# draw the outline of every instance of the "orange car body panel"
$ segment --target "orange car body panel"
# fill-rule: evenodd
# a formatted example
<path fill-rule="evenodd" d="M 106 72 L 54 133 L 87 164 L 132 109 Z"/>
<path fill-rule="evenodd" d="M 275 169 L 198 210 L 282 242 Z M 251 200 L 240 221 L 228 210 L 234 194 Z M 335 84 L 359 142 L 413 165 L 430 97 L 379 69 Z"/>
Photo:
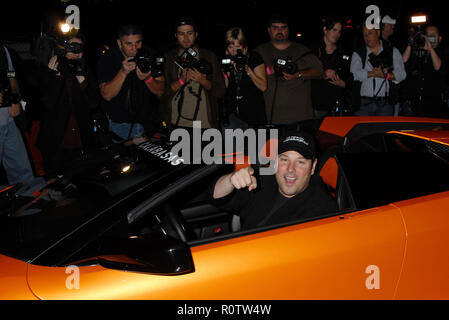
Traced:
<path fill-rule="evenodd" d="M 320 175 L 323 180 L 323 182 L 334 189 L 337 189 L 338 173 L 339 167 L 336 159 L 332 157 L 327 160 L 320 172 Z"/>
<path fill-rule="evenodd" d="M 23 300 L 36 299 L 36 295 L 35 297 L 28 286 L 27 279 L 27 272 L 28 264 L 25 262 L 2 255 L 0 255 L 0 280 L 1 278 L 0 287 L 0 300 Z"/>
<path fill-rule="evenodd" d="M 216 299 L 367 299 L 449 299 L 449 256 L 446 251 L 449 240 L 449 216 L 446 211 L 449 206 L 449 191 L 438 194 L 400 202 L 381 207 L 305 223 L 217 242 L 191 247 L 195 269 L 193 273 L 176 276 L 161 276 L 104 269 L 100 266 L 86 266 L 77 269 L 37 266 L 2 256 L 0 262 L 2 266 L 0 299 L 9 299 Z M 362 122 L 429 122 L 449 123 L 449 120 L 437 119 L 377 117 L 350 117 L 346 118 L 327 118 L 322 122 L 321 131 L 343 136 L 356 124 Z M 448 142 L 447 134 L 435 131 L 396 132 L 444 143 Z M 369 287 L 371 277 L 370 266 L 378 270 L 378 288 Z M 329 173 L 335 173 L 336 167 L 329 167 Z"/>
<path fill-rule="evenodd" d="M 58 268 L 34 266 L 29 266 L 29 281 L 34 293 L 44 299 L 244 299 L 393 299 L 401 270 L 405 248 L 405 231 L 399 210 L 390 206 L 386 206 L 346 216 L 342 219 L 335 217 L 204 245 L 192 247 L 192 253 L 195 266 L 195 273 L 177 276 L 160 276 L 110 270 L 97 266 L 79 268 L 79 289 L 68 289 L 67 282 L 71 275 L 66 273 L 66 268 Z M 367 289 L 366 283 L 368 276 L 366 270 L 369 265 L 377 265 L 380 270 L 380 290 Z"/>
<path fill-rule="evenodd" d="M 412 293 L 419 293 L 419 299 L 449 299 L 449 279 L 448 275 L 449 267 L 449 256 L 448 252 L 449 238 L 449 192 L 442 193 L 396 203 L 395 206 L 401 210 L 406 228 L 407 234 L 407 249 L 404 262 L 404 266 L 398 288 L 397 295 L 397 299 L 411 299 L 418 298 Z"/>

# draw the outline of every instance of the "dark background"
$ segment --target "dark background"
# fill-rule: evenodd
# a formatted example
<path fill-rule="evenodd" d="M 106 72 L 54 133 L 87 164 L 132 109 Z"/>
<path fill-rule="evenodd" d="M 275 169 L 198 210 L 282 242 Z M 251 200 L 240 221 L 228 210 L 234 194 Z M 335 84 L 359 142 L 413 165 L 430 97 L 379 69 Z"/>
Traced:
<path fill-rule="evenodd" d="M 197 21 L 199 36 L 198 41 L 201 46 L 213 50 L 220 57 L 224 52 L 224 37 L 227 29 L 237 26 L 244 29 L 250 49 L 269 40 L 267 32 L 267 19 L 274 12 L 282 13 L 289 18 L 290 39 L 306 44 L 322 38 L 322 18 L 331 14 L 345 20 L 343 35 L 340 41 L 349 53 L 362 41 L 360 27 L 368 16 L 365 12 L 367 6 L 373 4 L 378 5 L 382 15 L 388 14 L 397 19 L 395 37 L 398 48 L 402 50 L 400 43 L 405 43 L 411 14 L 424 13 L 428 15 L 429 22 L 440 27 L 443 38 L 449 35 L 446 13 L 441 1 L 431 0 L 400 0 L 394 1 L 352 0 L 348 1 L 338 0 L 281 1 L 241 0 L 175 0 L 36 0 L 32 1 L 14 0 L 1 0 L 0 5 L 0 41 L 4 42 L 10 49 L 22 93 L 28 103 L 26 112 L 28 120 L 39 120 L 41 116 L 41 83 L 39 75 L 41 71 L 30 53 L 33 41 L 66 19 L 65 8 L 72 3 L 80 7 L 81 31 L 87 36 L 87 44 L 85 56 L 93 70 L 106 45 L 110 46 L 116 42 L 116 29 L 124 23 L 133 23 L 143 26 L 145 43 L 163 52 L 175 44 L 173 23 L 180 15 L 190 15 Z M 3 174 L 0 169 L 0 184 Z M 302 36 L 296 37 L 299 32 Z"/>
<path fill-rule="evenodd" d="M 0 5 L 2 14 L 0 25 L 0 39 L 4 41 L 28 41 L 38 36 L 41 31 L 45 32 L 59 21 L 65 20 L 65 7 L 70 4 L 78 5 L 81 12 L 81 30 L 87 37 L 89 58 L 93 60 L 98 58 L 104 45 L 110 45 L 115 42 L 117 26 L 131 22 L 143 26 L 146 42 L 162 52 L 174 44 L 173 21 L 181 15 L 191 15 L 196 19 L 199 26 L 199 44 L 211 49 L 220 55 L 223 51 L 224 36 L 227 29 L 234 26 L 242 27 L 247 35 L 250 48 L 268 40 L 267 29 L 267 19 L 272 12 L 283 12 L 290 18 L 290 31 L 291 39 L 306 43 L 321 37 L 321 19 L 328 14 L 340 16 L 347 22 L 341 42 L 351 51 L 355 41 L 361 35 L 358 26 L 368 18 L 364 8 L 373 3 L 380 7 L 382 15 L 388 14 L 398 19 L 396 35 L 398 40 L 406 37 L 408 22 L 412 14 L 419 12 L 427 13 L 431 23 L 441 26 L 443 35 L 448 34 L 445 19 L 446 12 L 439 1 L 408 1 L 404 0 L 392 1 L 349 1 L 327 0 L 293 1 L 225 0 L 216 1 L 196 0 L 175 1 L 169 0 L 62 0 L 23 1 L 3 0 Z M 302 33 L 302 38 L 296 37 L 296 33 Z"/>

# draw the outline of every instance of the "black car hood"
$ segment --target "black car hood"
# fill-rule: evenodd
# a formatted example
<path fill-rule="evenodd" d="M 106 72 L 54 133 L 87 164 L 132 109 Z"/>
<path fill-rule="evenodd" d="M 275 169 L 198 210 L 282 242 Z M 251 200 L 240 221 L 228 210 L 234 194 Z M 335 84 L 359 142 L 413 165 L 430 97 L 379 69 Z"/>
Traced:
<path fill-rule="evenodd" d="M 185 165 L 182 159 L 171 154 L 167 145 L 149 142 L 145 142 L 138 145 L 117 146 L 109 150 L 104 150 L 85 156 L 71 165 L 64 177 L 60 177 L 58 188 L 61 194 L 59 198 L 30 197 L 26 199 L 16 195 L 11 203 L 9 210 L 4 210 L 0 218 L 0 253 L 28 262 L 32 262 L 38 260 L 53 248 L 64 242 L 66 246 L 71 246 L 70 242 L 79 242 L 88 241 L 92 234 L 102 231 L 97 229 L 112 224 L 118 219 L 125 219 L 128 212 L 154 194 L 185 175 L 189 175 L 202 166 Z M 32 203 L 33 215 L 18 215 L 14 213 L 23 205 Z M 44 188 L 36 191 L 35 195 L 41 194 Z M 53 259 L 47 260 L 49 264 L 53 264 Z M 127 171 L 122 170 L 127 166 L 131 166 Z M 73 243 L 74 248 L 80 243 Z"/>

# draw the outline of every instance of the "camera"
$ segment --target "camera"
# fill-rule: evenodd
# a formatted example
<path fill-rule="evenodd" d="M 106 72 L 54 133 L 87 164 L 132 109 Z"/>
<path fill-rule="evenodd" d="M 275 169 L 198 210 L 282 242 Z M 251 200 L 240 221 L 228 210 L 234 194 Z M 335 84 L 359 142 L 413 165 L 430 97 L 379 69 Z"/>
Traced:
<path fill-rule="evenodd" d="M 222 65 L 225 72 L 230 72 L 233 70 L 233 66 L 232 61 L 233 63 L 234 61 L 237 72 L 244 72 L 246 68 L 246 66 L 248 62 L 248 56 L 244 55 L 241 49 L 237 49 L 237 53 L 235 56 L 229 55 L 225 56 L 222 60 Z"/>
<path fill-rule="evenodd" d="M 0 70 L 0 93 L 1 93 L 3 97 L 3 101 L 0 107 L 1 108 L 9 107 L 13 104 L 18 104 L 20 101 L 20 97 L 18 94 L 12 93 L 10 84 L 10 80 L 11 78 L 15 78 L 15 71 Z"/>
<path fill-rule="evenodd" d="M 233 68 L 233 63 L 232 65 L 233 60 L 232 56 L 228 55 L 225 55 L 221 60 L 221 62 L 222 68 L 225 73 L 230 72 L 232 72 Z"/>
<path fill-rule="evenodd" d="M 350 76 L 350 57 L 347 55 L 343 55 L 338 59 L 337 64 L 335 70 L 336 74 L 342 79 L 348 79 Z"/>
<path fill-rule="evenodd" d="M 83 52 L 84 47 L 83 44 L 77 43 L 76 42 L 70 43 L 66 43 L 69 41 L 60 38 L 45 34 L 40 37 L 34 41 L 33 46 L 33 54 L 36 58 L 37 63 L 41 65 L 47 66 L 50 59 L 55 55 L 59 57 L 65 56 L 66 53 L 69 52 L 76 54 Z"/>
<path fill-rule="evenodd" d="M 78 42 L 66 43 L 64 42 L 62 46 L 63 46 L 64 50 L 64 54 L 67 53 L 72 53 L 76 54 L 81 53 L 83 52 L 84 48 L 83 44 L 77 43 Z"/>
<path fill-rule="evenodd" d="M 390 54 L 385 50 L 380 53 L 381 54 L 375 55 L 372 53 L 369 54 L 369 61 L 373 68 L 377 68 L 388 69 L 390 70 L 393 69 L 393 62 L 392 57 L 390 52 Z"/>
<path fill-rule="evenodd" d="M 210 63 L 203 59 L 198 60 L 197 56 L 198 56 L 197 52 L 193 49 L 191 48 L 187 48 L 179 57 L 174 63 L 182 69 L 197 69 L 200 73 L 205 74 L 210 74 L 212 71 L 212 67 Z"/>
<path fill-rule="evenodd" d="M 409 42 L 415 55 L 420 58 L 424 57 L 426 54 L 426 50 L 425 52 L 424 48 L 426 44 L 426 41 L 424 37 L 426 34 L 422 29 L 421 25 L 417 25 L 419 26 L 413 26 L 408 30 Z M 430 36 L 429 38 L 428 36 L 429 42 L 433 43 L 436 42 L 436 38 L 434 36 Z"/>
<path fill-rule="evenodd" d="M 58 57 L 58 62 L 60 63 L 58 67 L 58 70 L 63 71 L 61 70 L 66 70 L 71 74 L 77 76 L 84 76 L 87 74 L 85 73 L 86 67 L 85 60 L 81 59 L 68 59 L 65 57 Z"/>
<path fill-rule="evenodd" d="M 299 71 L 297 65 L 292 60 L 290 56 L 286 59 L 280 58 L 276 58 L 275 61 L 274 68 L 274 72 L 276 77 L 282 77 L 284 72 L 288 74 L 292 75 L 298 72 Z"/>
<path fill-rule="evenodd" d="M 162 76 L 164 73 L 164 68 L 165 58 L 156 56 L 151 53 L 149 49 L 142 47 L 138 51 L 134 59 L 130 60 L 130 62 L 136 62 L 136 64 L 142 73 L 147 73 L 151 71 L 151 75 L 155 78 Z"/>
<path fill-rule="evenodd" d="M 245 68 L 248 62 L 248 56 L 244 55 L 241 49 L 239 49 L 237 50 L 237 54 L 238 55 L 234 56 L 234 61 L 236 65 L 236 69 L 238 72 L 242 72 L 245 71 Z"/>
<path fill-rule="evenodd" d="M 421 28 L 418 28 L 412 27 L 408 30 L 408 34 L 410 41 L 411 46 L 415 49 L 420 49 L 424 48 L 425 44 L 425 40 L 423 36 L 424 34 L 421 30 Z"/>

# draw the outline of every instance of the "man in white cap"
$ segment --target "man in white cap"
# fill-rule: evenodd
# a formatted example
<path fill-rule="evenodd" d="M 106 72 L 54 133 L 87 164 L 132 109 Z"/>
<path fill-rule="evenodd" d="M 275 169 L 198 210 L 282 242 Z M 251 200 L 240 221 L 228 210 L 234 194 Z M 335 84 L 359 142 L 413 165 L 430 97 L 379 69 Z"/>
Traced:
<path fill-rule="evenodd" d="M 396 22 L 396 19 L 392 19 L 389 15 L 387 15 L 383 17 L 382 22 L 383 26 L 382 31 L 382 38 L 383 40 L 391 43 L 392 42 L 388 39 L 393 35 L 394 31 Z"/>

